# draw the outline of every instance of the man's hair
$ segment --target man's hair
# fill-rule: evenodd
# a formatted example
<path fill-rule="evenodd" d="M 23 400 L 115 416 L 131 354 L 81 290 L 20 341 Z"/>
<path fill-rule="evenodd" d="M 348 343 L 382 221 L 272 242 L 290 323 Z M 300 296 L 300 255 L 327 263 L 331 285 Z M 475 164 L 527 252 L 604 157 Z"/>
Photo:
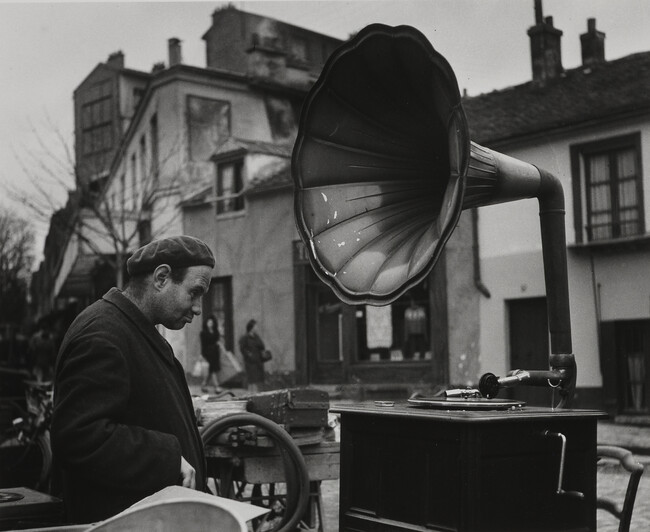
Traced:
<path fill-rule="evenodd" d="M 175 284 L 179 284 L 183 282 L 185 278 L 188 269 L 189 268 L 186 267 L 182 268 L 172 268 L 171 271 L 170 275 L 171 279 Z"/>
<path fill-rule="evenodd" d="M 128 281 L 126 286 L 133 295 L 137 297 L 142 297 L 146 289 L 147 279 L 151 272 L 147 272 L 134 275 Z M 188 268 L 175 268 L 170 270 L 170 278 L 174 284 L 181 284 L 185 278 Z"/>

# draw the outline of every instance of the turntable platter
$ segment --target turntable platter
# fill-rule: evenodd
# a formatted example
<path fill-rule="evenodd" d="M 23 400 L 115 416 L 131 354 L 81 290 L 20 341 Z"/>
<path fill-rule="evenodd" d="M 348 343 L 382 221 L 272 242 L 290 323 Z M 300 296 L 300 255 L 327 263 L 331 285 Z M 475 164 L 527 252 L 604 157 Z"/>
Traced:
<path fill-rule="evenodd" d="M 408 399 L 409 405 L 417 407 L 447 410 L 504 410 L 523 407 L 526 403 L 521 401 L 506 399 L 489 399 L 481 397 L 460 398 L 440 397 L 418 397 Z"/>

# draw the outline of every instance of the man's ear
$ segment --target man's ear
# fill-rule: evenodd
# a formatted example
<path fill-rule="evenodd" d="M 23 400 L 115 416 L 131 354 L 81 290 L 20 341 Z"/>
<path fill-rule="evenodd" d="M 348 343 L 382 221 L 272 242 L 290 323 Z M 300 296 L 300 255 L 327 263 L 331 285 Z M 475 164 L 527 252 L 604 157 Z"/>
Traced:
<path fill-rule="evenodd" d="M 167 282 L 171 282 L 171 269 L 169 265 L 165 264 L 160 264 L 162 265 L 157 266 L 153 273 L 153 280 L 155 288 L 159 290 L 163 288 Z"/>

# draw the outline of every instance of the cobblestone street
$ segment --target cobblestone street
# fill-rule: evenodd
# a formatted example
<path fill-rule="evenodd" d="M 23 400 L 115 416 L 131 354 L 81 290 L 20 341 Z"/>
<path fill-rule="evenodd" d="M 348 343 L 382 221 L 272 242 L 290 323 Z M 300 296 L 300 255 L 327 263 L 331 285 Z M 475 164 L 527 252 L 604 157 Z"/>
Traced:
<path fill-rule="evenodd" d="M 639 532 L 650 530 L 650 456 L 636 456 L 637 460 L 645 466 L 644 474 L 641 478 L 635 504 L 630 530 Z M 610 465 L 606 465 L 599 470 L 598 479 L 598 494 L 609 497 L 622 501 L 624 497 L 628 478 Z M 606 512 L 598 511 L 598 532 L 615 532 L 619 529 L 617 520 Z"/>

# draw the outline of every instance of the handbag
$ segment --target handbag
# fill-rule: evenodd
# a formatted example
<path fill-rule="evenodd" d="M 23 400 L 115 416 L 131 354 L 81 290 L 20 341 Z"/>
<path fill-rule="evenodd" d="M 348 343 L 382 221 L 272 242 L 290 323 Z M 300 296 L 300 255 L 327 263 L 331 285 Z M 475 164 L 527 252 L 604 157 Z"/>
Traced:
<path fill-rule="evenodd" d="M 270 361 L 272 358 L 272 354 L 270 350 L 263 350 L 261 354 L 261 359 L 263 363 Z"/>
<path fill-rule="evenodd" d="M 205 377 L 209 370 L 209 365 L 207 361 L 200 359 L 196 361 L 192 370 L 192 377 Z"/>

